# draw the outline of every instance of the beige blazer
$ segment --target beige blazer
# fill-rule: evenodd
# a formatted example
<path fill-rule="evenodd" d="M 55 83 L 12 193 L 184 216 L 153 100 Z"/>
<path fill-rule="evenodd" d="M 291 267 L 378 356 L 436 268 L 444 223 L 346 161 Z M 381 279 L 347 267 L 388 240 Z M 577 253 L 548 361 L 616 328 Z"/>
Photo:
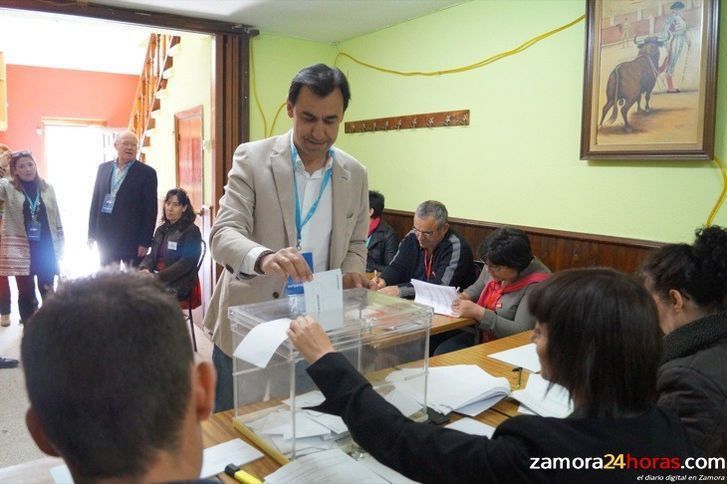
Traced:
<path fill-rule="evenodd" d="M 279 297 L 285 281 L 273 276 L 259 276 L 248 279 L 238 279 L 235 275 L 247 253 L 253 248 L 261 245 L 273 250 L 295 246 L 296 240 L 295 214 L 290 141 L 292 134 L 288 133 L 283 135 L 240 145 L 234 153 L 233 164 L 210 236 L 210 251 L 215 261 L 226 268 L 216 285 L 204 323 L 206 328 L 213 333 L 213 342 L 230 357 L 234 351 L 228 312 L 230 306 L 266 301 Z M 368 186 L 366 168 L 347 153 L 335 148 L 331 183 L 332 191 L 333 219 L 329 254 L 329 268 L 341 268 L 342 272 L 364 272 L 367 252 L 366 245 L 368 226 Z"/>

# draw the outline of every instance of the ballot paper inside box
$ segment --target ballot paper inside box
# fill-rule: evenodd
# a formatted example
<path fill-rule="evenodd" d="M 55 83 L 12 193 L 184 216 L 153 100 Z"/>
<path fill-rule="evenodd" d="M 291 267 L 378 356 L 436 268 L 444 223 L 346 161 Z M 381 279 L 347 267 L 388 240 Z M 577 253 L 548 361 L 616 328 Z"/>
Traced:
<path fill-rule="evenodd" d="M 417 421 L 426 420 L 426 393 L 428 361 L 428 344 L 432 313 L 431 308 L 364 289 L 343 290 L 343 309 L 334 317 L 327 315 L 324 327 L 335 348 L 370 381 L 375 389 L 410 418 Z M 306 372 L 308 364 L 286 339 L 275 351 L 264 368 L 233 356 L 233 373 L 236 426 L 272 451 L 291 459 L 337 446 L 348 452 L 353 448 L 345 423 L 339 418 L 308 409 L 322 402 L 324 398 Z M 307 313 L 303 295 L 295 295 L 263 303 L 231 307 L 229 312 L 235 348 L 253 329 L 267 322 L 285 318 L 292 319 Z M 417 395 L 413 395 L 411 385 L 404 391 L 386 378 L 393 370 L 410 369 Z"/>

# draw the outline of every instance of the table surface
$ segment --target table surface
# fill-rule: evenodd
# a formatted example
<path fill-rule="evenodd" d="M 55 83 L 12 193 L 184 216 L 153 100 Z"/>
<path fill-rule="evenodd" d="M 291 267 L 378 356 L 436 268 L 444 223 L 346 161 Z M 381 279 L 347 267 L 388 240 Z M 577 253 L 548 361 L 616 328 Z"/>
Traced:
<path fill-rule="evenodd" d="M 527 344 L 530 340 L 531 330 L 511 336 L 461 350 L 430 358 L 430 366 L 441 366 L 459 364 L 475 364 L 495 376 L 503 376 L 509 380 L 513 389 L 517 383 L 517 373 L 512 371 L 512 365 L 489 358 L 490 354 Z M 48 470 L 64 462 L 58 458 L 46 457 L 37 460 L 0 469 L 0 482 L 48 483 L 53 482 Z M 214 414 L 202 424 L 202 439 L 205 448 L 237 438 L 241 438 L 250 444 L 249 440 L 239 434 L 233 427 L 234 409 Z M 517 403 L 507 398 L 475 418 L 495 427 L 511 416 L 517 415 Z M 281 466 L 270 457 L 265 456 L 244 466 L 245 470 L 258 477 L 263 477 L 275 471 Z M 223 474 L 219 477 L 225 482 L 234 483 L 234 480 Z M 523 371 L 522 386 L 527 382 L 527 371 Z"/>

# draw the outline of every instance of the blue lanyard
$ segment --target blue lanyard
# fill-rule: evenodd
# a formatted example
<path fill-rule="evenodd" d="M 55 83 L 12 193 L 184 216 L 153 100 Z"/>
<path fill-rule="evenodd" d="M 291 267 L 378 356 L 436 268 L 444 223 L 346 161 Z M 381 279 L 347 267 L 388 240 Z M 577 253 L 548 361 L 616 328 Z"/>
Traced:
<path fill-rule="evenodd" d="M 330 181 L 332 172 L 332 168 L 326 169 L 323 178 L 318 196 L 312 205 L 311 205 L 305 218 L 301 220 L 302 210 L 299 197 L 296 170 L 296 161 L 298 157 L 298 152 L 293 144 L 291 152 L 294 185 L 295 201 L 295 210 L 296 232 L 297 242 L 296 247 L 299 251 L 301 247 L 301 235 L 303 226 L 310 220 L 316 211 L 323 194 Z M 332 154 L 329 150 L 329 156 Z"/>
<path fill-rule="evenodd" d="M 23 187 L 23 192 L 27 201 L 28 201 L 31 217 L 34 222 L 37 221 L 37 215 L 39 210 L 40 202 L 40 187 L 37 187 L 36 195 L 35 200 L 31 200 L 31 199 Z"/>
<path fill-rule="evenodd" d="M 114 162 L 112 171 L 111 190 L 111 195 L 115 196 L 129 171 L 135 160 L 132 160 L 126 167 L 120 170 L 117 167 L 116 161 Z"/>

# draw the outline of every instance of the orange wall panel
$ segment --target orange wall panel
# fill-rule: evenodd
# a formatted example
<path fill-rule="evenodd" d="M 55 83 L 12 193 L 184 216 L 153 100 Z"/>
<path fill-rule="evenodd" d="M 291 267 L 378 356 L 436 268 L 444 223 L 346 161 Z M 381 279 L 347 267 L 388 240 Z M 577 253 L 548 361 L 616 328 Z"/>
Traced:
<path fill-rule="evenodd" d="M 80 118 L 102 120 L 110 127 L 124 127 L 128 125 L 139 76 L 74 70 L 12 65 L 7 66 L 8 129 L 0 134 L 0 143 L 4 143 L 16 150 L 31 150 L 41 169 L 41 176 L 44 167 L 42 134 L 38 134 L 42 118 Z"/>

